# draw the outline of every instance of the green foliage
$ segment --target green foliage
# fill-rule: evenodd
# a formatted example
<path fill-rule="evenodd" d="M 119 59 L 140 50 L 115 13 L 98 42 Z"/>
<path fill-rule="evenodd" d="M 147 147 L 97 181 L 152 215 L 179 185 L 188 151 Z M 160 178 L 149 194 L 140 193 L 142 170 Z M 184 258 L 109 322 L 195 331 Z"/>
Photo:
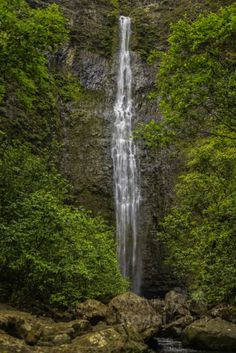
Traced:
<path fill-rule="evenodd" d="M 32 154 L 27 146 L 5 148 L 0 168 L 0 196 L 2 201 L 1 210 L 1 232 L 0 241 L 1 282 L 4 286 L 5 295 L 7 295 L 14 301 L 22 302 L 27 298 L 37 299 L 45 303 L 62 306 L 71 305 L 83 299 L 107 297 L 119 293 L 127 288 L 127 284 L 122 278 L 119 272 L 115 249 L 111 231 L 101 218 L 93 218 L 86 212 L 82 210 L 77 210 L 63 204 L 63 199 L 67 196 L 68 186 L 52 166 L 49 170 L 46 161 Z"/>
<path fill-rule="evenodd" d="M 16 217 L 17 213 L 17 209 L 16 204 L 25 197 L 32 192 L 43 189 L 63 201 L 70 190 L 70 187 L 57 171 L 53 164 L 50 167 L 50 162 L 46 153 L 44 158 L 40 158 L 31 153 L 29 146 L 16 144 L 16 146 L 3 147 L 1 151 L 1 156 L 2 158 L 0 162 L 1 173 L 0 177 L 1 207 L 1 215 L 7 223 Z"/>
<path fill-rule="evenodd" d="M 163 232 L 161 238 L 165 240 L 170 252 L 169 262 L 180 277 L 184 278 L 194 297 L 199 296 L 209 302 L 231 301 L 235 300 L 236 280 L 236 241 L 235 236 L 236 226 L 236 144 L 230 140 L 211 138 L 202 141 L 194 148 L 190 148 L 188 152 L 188 159 L 187 170 L 179 179 L 176 189 L 177 196 L 175 205 L 163 222 Z"/>
<path fill-rule="evenodd" d="M 148 148 L 152 149 L 156 147 L 160 147 L 164 146 L 164 147 L 172 142 L 175 135 L 172 129 L 166 129 L 164 123 L 162 122 L 156 123 L 153 119 L 147 124 L 140 124 L 134 132 L 134 137 L 138 139 L 143 139 L 143 140 L 145 144 Z"/>
<path fill-rule="evenodd" d="M 157 79 L 157 88 L 152 97 L 161 97 L 162 121 L 158 123 L 151 121 L 139 134 L 146 139 L 147 147 L 160 147 L 173 145 L 171 150 L 180 151 L 184 155 L 186 164 L 176 184 L 176 197 L 171 209 L 162 222 L 162 230 L 158 236 L 165 241 L 169 254 L 168 261 L 178 276 L 184 280 L 194 298 L 214 303 L 224 300 L 235 301 L 236 285 L 236 244 L 235 240 L 236 224 L 236 122 L 235 118 L 236 82 L 235 58 L 236 54 L 236 3 L 224 8 L 218 12 L 200 16 L 194 21 L 190 22 L 186 19 L 182 19 L 172 26 L 172 32 L 169 38 L 170 49 L 163 54 Z M 156 59 L 159 55 L 159 51 L 153 51 L 150 60 Z"/>
<path fill-rule="evenodd" d="M 79 79 L 75 76 L 71 74 L 63 74 L 65 75 L 60 75 L 58 76 L 56 81 L 57 83 L 57 87 L 59 92 L 59 96 L 62 98 L 63 102 L 67 102 L 71 101 L 76 102 L 78 101 L 84 96 L 82 88 Z"/>
<path fill-rule="evenodd" d="M 73 32 L 72 37 L 80 48 L 107 58 L 111 57 L 114 51 L 114 43 L 112 42 L 117 40 L 114 37 L 115 31 L 117 27 L 119 11 L 119 2 L 115 0 L 101 0 L 93 2 L 85 0 L 80 0 L 79 7 L 80 5 L 80 21 L 79 25 Z M 88 16 L 88 13 L 91 13 L 91 16 Z"/>
<path fill-rule="evenodd" d="M 143 59 L 146 59 L 149 54 L 155 45 L 160 45 L 160 43 L 163 39 L 164 35 L 163 34 L 163 28 L 167 29 L 166 22 L 164 27 L 158 25 L 161 23 L 159 22 L 160 12 L 159 4 L 153 4 L 140 7 L 133 5 L 131 14 L 132 22 L 132 26 L 134 33 L 132 40 L 132 45 L 136 51 L 140 54 Z"/>
<path fill-rule="evenodd" d="M 12 87 L 17 97 L 26 107 L 31 108 L 38 92 L 41 89 L 49 93 L 50 83 L 50 76 L 47 67 L 47 58 L 44 53 L 51 53 L 57 49 L 67 38 L 67 32 L 65 28 L 65 20 L 58 6 L 54 4 L 45 9 L 33 9 L 23 0 L 14 0 L 10 2 L 6 0 L 2 0 L 0 4 L 0 73 L 2 80 L 3 92 Z"/>
<path fill-rule="evenodd" d="M 57 5 L 53 4 L 44 9 L 32 9 L 25 0 L 15 0 L 11 1 L 3 0 L 0 3 L 0 114 L 1 126 L 3 130 L 7 135 L 8 139 L 16 138 L 33 142 L 39 144 L 47 143 L 52 137 L 52 132 L 54 129 L 54 136 L 58 123 L 58 117 L 56 105 L 56 89 L 54 79 L 48 68 L 48 58 L 67 38 L 68 32 L 66 28 L 66 21 Z"/>
<path fill-rule="evenodd" d="M 0 4 L 0 97 L 1 137 L 2 145 L 0 152 L 2 158 L 0 162 L 0 262 L 1 270 L 0 279 L 1 283 L 0 294 L 15 303 L 22 303 L 29 300 L 38 300 L 43 303 L 66 307 L 84 299 L 108 297 L 119 293 L 127 288 L 127 283 L 122 277 L 119 271 L 112 231 L 100 217 L 94 218 L 87 211 L 69 206 L 72 202 L 72 189 L 58 172 L 55 161 L 58 150 L 58 132 L 60 128 L 59 104 L 73 103 L 85 96 L 78 78 L 67 73 L 53 74 L 49 69 L 49 59 L 67 38 L 66 22 L 58 6 L 54 4 L 44 8 L 33 9 L 23 0 L 2 0 Z"/>
<path fill-rule="evenodd" d="M 210 0 L 206 1 L 192 0 L 184 0 L 172 1 L 172 6 L 170 1 L 141 1 L 137 7 L 137 1 L 120 1 L 120 5 L 121 13 L 127 13 L 132 19 L 132 27 L 133 31 L 131 44 L 133 49 L 137 52 L 139 52 L 144 60 L 148 59 L 149 55 L 152 55 L 153 48 L 157 49 L 163 52 L 168 46 L 167 39 L 170 33 L 171 24 L 175 23 L 186 14 L 187 18 L 191 20 L 195 19 L 200 14 L 206 14 L 212 11 L 217 11 L 222 6 L 226 6 L 232 4 L 235 0 L 216 0 L 214 1 Z M 130 3 L 130 5 L 124 7 L 125 3 Z"/>
<path fill-rule="evenodd" d="M 235 40 L 236 30 L 236 4 L 223 8 L 217 13 L 212 13 L 207 16 L 200 15 L 197 20 L 192 22 L 182 19 L 172 26 L 172 32 L 169 38 L 170 49 L 162 55 L 162 59 L 157 79 L 157 85 L 156 96 L 161 96 L 161 107 L 164 117 L 162 124 L 162 130 L 166 132 L 172 131 L 172 141 L 174 134 L 177 141 L 182 138 L 201 136 L 211 131 L 215 134 L 214 127 L 220 125 L 231 132 L 236 132 L 235 114 L 236 114 L 235 102 L 236 98 L 236 63 L 235 59 L 236 55 L 236 44 Z M 163 141 L 160 137 L 160 143 Z"/>

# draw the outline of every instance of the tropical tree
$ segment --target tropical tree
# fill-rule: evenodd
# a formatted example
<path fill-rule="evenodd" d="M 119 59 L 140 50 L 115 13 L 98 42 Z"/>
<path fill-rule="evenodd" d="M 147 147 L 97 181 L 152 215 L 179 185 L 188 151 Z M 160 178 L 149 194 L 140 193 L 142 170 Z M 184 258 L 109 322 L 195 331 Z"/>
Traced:
<path fill-rule="evenodd" d="M 32 154 L 28 146 L 19 146 L 5 148 L 0 166 L 0 195 L 1 199 L 0 234 L 0 260 L 1 272 L 0 276 L 1 288 L 0 294 L 15 302 L 21 303 L 33 299 L 39 300 L 44 303 L 62 306 L 67 306 L 88 298 L 99 298 L 110 297 L 121 292 L 127 288 L 127 283 L 121 276 L 118 265 L 112 231 L 100 217 L 95 218 L 83 209 L 78 210 L 63 203 L 68 193 L 68 184 L 57 172 L 53 165 L 49 168 L 46 160 Z"/>
<path fill-rule="evenodd" d="M 222 300 L 235 300 L 236 280 L 235 266 L 236 250 L 235 236 L 236 228 L 236 159 L 236 108 L 235 104 L 236 96 L 236 50 L 236 4 L 223 8 L 218 12 L 200 16 L 194 21 L 190 22 L 185 18 L 173 25 L 169 41 L 169 50 L 161 56 L 160 68 L 157 78 L 157 88 L 153 96 L 160 96 L 163 118 L 160 123 L 150 122 L 141 133 L 149 147 L 165 147 L 172 146 L 171 153 L 180 151 L 184 165 L 175 186 L 176 196 L 171 209 L 162 222 L 162 229 L 157 236 L 164 241 L 169 251 L 169 262 L 177 275 L 184 279 L 193 297 L 211 302 L 218 302 Z M 153 52 L 152 56 L 160 57 L 160 53 Z"/>

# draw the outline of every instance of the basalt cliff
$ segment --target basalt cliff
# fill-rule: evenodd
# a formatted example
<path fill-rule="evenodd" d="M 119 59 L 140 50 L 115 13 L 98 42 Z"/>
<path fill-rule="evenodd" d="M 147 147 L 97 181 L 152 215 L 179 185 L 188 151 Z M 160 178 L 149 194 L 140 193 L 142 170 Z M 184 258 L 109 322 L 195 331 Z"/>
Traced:
<path fill-rule="evenodd" d="M 96 214 L 100 214 L 106 218 L 110 224 L 115 225 L 113 171 L 111 152 L 111 145 L 114 122 L 114 115 L 113 108 L 116 97 L 119 39 L 118 19 L 120 15 L 130 16 L 132 22 L 131 51 L 131 61 L 133 76 L 133 103 L 135 112 L 133 124 L 135 129 L 140 123 L 161 119 L 161 114 L 158 107 L 158 102 L 148 98 L 154 86 L 159 64 L 148 64 L 147 58 L 153 49 L 164 51 L 168 48 L 167 38 L 171 24 L 188 12 L 188 16 L 195 18 L 198 13 L 218 9 L 225 1 L 210 1 L 184 0 L 58 0 L 28 0 L 32 6 L 45 6 L 50 3 L 55 2 L 61 6 L 70 26 L 70 41 L 50 60 L 53 69 L 75 77 L 81 88 L 80 93 L 72 99 L 63 102 L 59 101 L 61 121 L 61 139 L 64 146 L 61 158 L 61 169 L 73 184 L 76 194 L 76 202 Z M 138 224 L 140 236 L 142 237 L 141 252 L 143 260 L 142 277 L 142 293 L 150 297 L 161 295 L 177 284 L 171 273 L 164 263 L 165 251 L 161 243 L 157 240 L 156 233 L 160 222 L 172 202 L 174 181 L 179 167 L 179 162 L 172 159 L 167 151 L 156 152 L 148 150 L 142 142 L 138 140 L 138 163 L 141 176 L 140 181 L 142 202 Z"/>

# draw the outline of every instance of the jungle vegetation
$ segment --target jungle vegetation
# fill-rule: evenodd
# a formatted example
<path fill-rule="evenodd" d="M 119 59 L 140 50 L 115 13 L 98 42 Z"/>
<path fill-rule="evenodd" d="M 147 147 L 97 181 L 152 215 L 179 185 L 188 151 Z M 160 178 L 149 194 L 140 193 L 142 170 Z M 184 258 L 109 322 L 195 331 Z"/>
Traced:
<path fill-rule="evenodd" d="M 42 8 L 33 9 L 23 0 L 1 0 L 0 5 L 0 99 L 1 137 L 0 188 L 1 209 L 0 220 L 0 280 L 1 284 L 0 296 L 13 303 L 21 305 L 31 300 L 60 307 L 67 307 L 87 298 L 105 298 L 119 293 L 127 288 L 127 283 L 121 276 L 119 271 L 113 233 L 102 218 L 93 216 L 82 208 L 73 207 L 73 189 L 59 171 L 58 155 L 62 147 L 60 143 L 60 128 L 61 124 L 58 103 L 59 99 L 71 100 L 80 85 L 72 78 L 58 77 L 58 73 L 50 69 L 50 59 L 60 46 L 68 40 L 68 25 L 59 7 L 55 4 Z"/>
<path fill-rule="evenodd" d="M 199 16 L 193 21 L 183 18 L 173 25 L 168 41 L 169 45 L 168 52 L 162 53 L 154 50 L 148 60 L 160 60 L 155 90 L 151 98 L 160 97 L 163 120 L 159 123 L 152 121 L 142 129 L 141 134 L 150 148 L 169 148 L 174 158 L 178 158 L 180 154 L 184 164 L 176 182 L 174 203 L 162 223 L 158 238 L 165 241 L 168 252 L 167 262 L 171 265 L 178 277 L 186 283 L 193 298 L 212 303 L 224 301 L 235 302 L 236 284 L 236 104 L 236 4 L 221 8 L 218 12 Z"/>

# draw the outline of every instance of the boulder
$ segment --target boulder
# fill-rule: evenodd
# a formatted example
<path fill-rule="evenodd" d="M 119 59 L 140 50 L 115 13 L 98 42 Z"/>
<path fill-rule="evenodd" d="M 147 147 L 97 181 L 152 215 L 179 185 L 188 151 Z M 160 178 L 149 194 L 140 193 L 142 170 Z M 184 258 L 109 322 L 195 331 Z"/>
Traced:
<path fill-rule="evenodd" d="M 59 334 L 54 337 L 53 342 L 56 345 L 62 345 L 68 343 L 70 343 L 71 339 L 71 338 L 68 334 L 64 333 L 65 334 Z"/>
<path fill-rule="evenodd" d="M 182 305 L 186 303 L 187 297 L 186 293 L 184 291 L 180 290 L 170 290 L 165 296 L 165 300 L 164 298 L 165 304 L 178 304 Z"/>
<path fill-rule="evenodd" d="M 26 344 L 32 345 L 36 344 L 41 334 L 41 325 L 37 321 L 35 317 L 27 313 L 9 309 L 1 311 L 0 320 L 0 329 L 8 334 L 13 337 L 25 340 Z"/>
<path fill-rule="evenodd" d="M 55 347 L 46 347 L 30 346 L 25 343 L 24 340 L 20 339 L 17 338 L 0 331 L 0 352 L 3 353 L 65 353 L 65 346 Z M 80 353 L 75 351 L 70 353 Z"/>
<path fill-rule="evenodd" d="M 180 292 L 178 292 L 174 290 L 168 292 L 165 297 L 165 304 L 163 310 L 163 321 L 164 325 L 166 325 L 171 322 L 177 320 L 182 317 L 187 316 L 191 316 L 188 307 L 187 301 L 187 297 L 186 293 Z"/>
<path fill-rule="evenodd" d="M 90 325 L 88 321 L 84 320 L 76 320 L 66 323 L 59 323 L 49 322 L 41 323 L 42 328 L 39 340 L 38 341 L 38 345 L 43 346 L 61 345 L 62 344 L 68 343 L 73 339 L 78 336 L 84 334 L 89 328 L 90 330 Z"/>
<path fill-rule="evenodd" d="M 15 337 L 13 337 L 2 331 L 0 331 L 0 352 L 9 353 L 30 353 L 32 352 L 31 347 L 27 347 L 27 345 L 22 340 Z"/>
<path fill-rule="evenodd" d="M 188 315 L 180 318 L 166 325 L 163 325 L 161 332 L 161 336 L 168 337 L 177 338 L 181 338 L 183 330 L 194 321 L 194 318 L 192 316 Z"/>
<path fill-rule="evenodd" d="M 157 299 L 150 299 L 149 302 L 150 304 L 158 314 L 162 314 L 164 310 L 165 304 L 164 300 L 159 299 L 155 298 Z"/>
<path fill-rule="evenodd" d="M 88 320 L 92 325 L 96 325 L 98 322 L 103 321 L 107 321 L 112 315 L 110 308 L 106 305 L 96 300 L 90 299 L 78 305 L 77 306 L 77 315 L 79 319 L 81 319 Z"/>
<path fill-rule="evenodd" d="M 194 322 L 185 328 L 183 332 L 183 342 L 185 346 L 189 346 L 193 348 L 220 351 L 234 351 L 236 346 L 236 325 L 230 322 L 228 322 L 219 318 L 212 319 L 210 318 L 204 318 Z"/>
<path fill-rule="evenodd" d="M 71 342 L 71 340 L 78 336 L 83 334 L 90 329 L 91 326 L 87 320 L 74 320 L 70 322 L 55 322 L 49 318 L 37 317 L 28 313 L 16 310 L 10 307 L 6 310 L 5 308 L 0 309 L 0 331 L 1 335 L 0 340 L 0 352 L 35 352 L 47 352 L 47 347 L 57 346 L 57 353 L 60 351 L 59 346 L 67 344 Z M 50 353 L 52 352 L 51 348 L 50 347 Z"/>
<path fill-rule="evenodd" d="M 98 325 L 96 329 L 80 337 L 78 337 L 62 352 L 65 353 L 92 353 L 96 352 L 103 353 L 131 353 L 143 353 L 147 351 L 147 346 L 143 343 L 132 340 L 132 339 L 127 332 L 124 327 L 120 326 L 114 327 L 106 326 L 108 327 Z"/>
<path fill-rule="evenodd" d="M 208 304 L 202 301 L 190 300 L 189 300 L 187 304 L 188 304 L 188 307 L 191 314 L 192 315 L 197 318 L 202 318 L 200 317 L 206 316 L 209 309 Z"/>
<path fill-rule="evenodd" d="M 229 321 L 235 324 L 236 324 L 236 306 L 232 306 L 224 304 L 221 304 L 216 307 L 215 307 L 210 311 L 210 315 L 215 318 L 219 317 L 220 318 L 224 320 Z"/>
<path fill-rule="evenodd" d="M 70 322 L 56 322 L 49 318 L 39 317 L 10 308 L 7 310 L 0 310 L 0 353 L 11 353 L 92 353 L 96 352 L 105 353 L 131 353 L 143 353 L 147 350 L 147 346 L 143 342 L 142 336 L 135 330 L 129 330 L 123 323 L 110 326 L 104 321 L 100 321 L 96 326 L 91 325 L 88 320 L 77 319 Z M 99 302 L 99 307 L 104 310 L 99 310 L 96 302 L 97 312 L 94 305 L 90 312 L 89 309 L 87 318 L 93 321 L 94 316 L 104 319 L 112 313 L 112 310 Z"/>
<path fill-rule="evenodd" d="M 127 292 L 116 297 L 111 300 L 109 304 L 109 307 L 113 312 L 116 318 L 116 322 L 122 324 L 126 326 L 128 331 L 133 334 L 137 333 L 141 336 L 143 340 L 147 340 L 151 337 L 158 332 L 161 326 L 161 315 L 157 313 L 151 305 L 149 301 L 131 292 Z"/>

